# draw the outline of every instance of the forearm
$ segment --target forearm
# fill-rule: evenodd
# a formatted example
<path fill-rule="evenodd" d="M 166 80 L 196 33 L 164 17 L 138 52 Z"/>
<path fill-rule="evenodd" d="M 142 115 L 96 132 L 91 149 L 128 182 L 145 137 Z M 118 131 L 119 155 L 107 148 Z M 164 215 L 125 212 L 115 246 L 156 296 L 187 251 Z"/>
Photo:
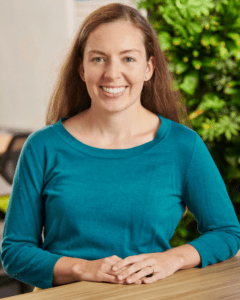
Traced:
<path fill-rule="evenodd" d="M 181 266 L 179 269 L 187 269 L 195 267 L 201 264 L 201 257 L 199 253 L 192 245 L 186 244 L 185 245 L 179 246 L 166 251 L 167 252 L 172 255 L 179 261 Z"/>
<path fill-rule="evenodd" d="M 53 274 L 53 280 L 52 282 L 53 286 L 56 286 L 74 282 L 78 281 L 78 278 L 77 278 L 73 268 L 76 264 L 81 265 L 85 264 L 87 260 L 77 258 L 65 257 L 61 257 L 57 262 L 54 267 Z"/>

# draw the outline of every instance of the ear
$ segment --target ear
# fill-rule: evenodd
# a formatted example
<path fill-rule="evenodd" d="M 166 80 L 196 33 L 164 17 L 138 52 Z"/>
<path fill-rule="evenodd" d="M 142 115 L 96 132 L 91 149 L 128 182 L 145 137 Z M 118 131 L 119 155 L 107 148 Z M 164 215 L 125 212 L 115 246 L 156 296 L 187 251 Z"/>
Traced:
<path fill-rule="evenodd" d="M 156 61 L 154 57 L 155 56 L 151 56 L 147 64 L 147 67 L 145 75 L 145 80 L 147 81 L 152 77 L 154 70 L 156 67 Z"/>
<path fill-rule="evenodd" d="M 78 70 L 79 75 L 83 81 L 85 81 L 84 76 L 84 71 L 82 63 L 81 63 Z"/>

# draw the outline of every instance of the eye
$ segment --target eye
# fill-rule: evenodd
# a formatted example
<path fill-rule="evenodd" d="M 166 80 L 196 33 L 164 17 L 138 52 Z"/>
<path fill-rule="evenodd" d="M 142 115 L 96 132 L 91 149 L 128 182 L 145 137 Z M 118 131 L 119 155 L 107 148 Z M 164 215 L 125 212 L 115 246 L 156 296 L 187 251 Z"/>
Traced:
<path fill-rule="evenodd" d="M 92 61 L 101 62 L 97 59 L 104 59 L 101 57 L 96 57 L 92 59 Z M 126 57 L 125 59 L 129 59 L 132 60 L 127 62 L 131 62 L 135 61 L 135 59 L 130 57 Z"/>
<path fill-rule="evenodd" d="M 129 58 L 133 60 L 131 61 L 135 61 L 136 60 L 130 57 L 126 57 L 126 59 L 130 59 Z"/>
<path fill-rule="evenodd" d="M 102 59 L 102 57 L 96 57 L 92 59 L 95 61 L 97 60 L 95 59 Z M 98 60 L 97 62 L 99 62 Z"/>

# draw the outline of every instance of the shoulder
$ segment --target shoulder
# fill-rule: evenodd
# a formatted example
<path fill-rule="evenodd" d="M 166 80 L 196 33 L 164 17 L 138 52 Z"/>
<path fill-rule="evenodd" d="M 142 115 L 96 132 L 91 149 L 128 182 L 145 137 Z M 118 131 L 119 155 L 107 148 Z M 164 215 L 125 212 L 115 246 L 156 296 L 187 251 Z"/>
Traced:
<path fill-rule="evenodd" d="M 169 136 L 171 141 L 176 147 L 179 151 L 190 154 L 193 153 L 195 147 L 198 142 L 201 141 L 203 142 L 200 136 L 197 132 L 183 124 L 175 122 L 175 121 L 168 119 L 167 120 L 168 124 L 169 122 Z"/>
<path fill-rule="evenodd" d="M 55 133 L 53 129 L 56 124 L 51 124 L 53 125 L 47 125 L 31 133 L 28 137 L 23 147 L 23 150 L 27 150 L 25 149 L 29 148 L 37 150 L 41 150 L 46 147 L 47 147 L 52 143 L 55 138 Z"/>

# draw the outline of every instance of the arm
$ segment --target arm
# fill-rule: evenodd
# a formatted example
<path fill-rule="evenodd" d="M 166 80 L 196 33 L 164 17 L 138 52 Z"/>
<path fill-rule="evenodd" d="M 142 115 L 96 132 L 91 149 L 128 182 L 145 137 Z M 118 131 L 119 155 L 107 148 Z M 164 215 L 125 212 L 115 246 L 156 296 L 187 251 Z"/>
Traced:
<path fill-rule="evenodd" d="M 176 260 L 179 260 L 181 265 L 183 266 L 178 269 L 187 269 L 195 267 L 200 265 L 201 263 L 201 257 L 199 253 L 192 245 L 186 244 L 181 246 L 180 246 L 170 249 L 165 252 L 169 253 L 172 257 L 176 257 Z"/>
<path fill-rule="evenodd" d="M 54 267 L 53 274 L 53 278 L 52 285 L 55 286 L 61 285 L 74 282 L 79 280 L 79 276 L 77 275 L 76 274 L 74 270 L 74 266 L 77 265 L 82 269 L 86 262 L 86 260 L 82 259 L 67 257 L 61 257 L 57 262 Z"/>
<path fill-rule="evenodd" d="M 182 199 L 196 218 L 198 223 L 198 229 L 202 235 L 193 241 L 182 246 L 176 247 L 163 252 L 152 253 L 129 256 L 114 266 L 117 270 L 123 267 L 128 266 L 127 270 L 120 273 L 118 276 L 123 275 L 122 279 L 131 278 L 133 283 L 140 278 L 146 283 L 151 283 L 171 275 L 178 270 L 196 267 L 200 268 L 212 264 L 225 260 L 235 255 L 239 249 L 240 245 L 240 228 L 238 220 L 224 183 L 222 178 L 207 148 L 198 134 L 196 132 L 194 146 L 190 159 L 182 190 Z M 150 278 L 143 277 L 154 272 Z"/>
<path fill-rule="evenodd" d="M 50 135 L 52 127 L 48 127 L 49 131 L 40 130 L 39 135 L 36 133 L 30 135 L 23 148 L 19 159 L 14 178 L 12 191 L 6 216 L 1 251 L 1 256 L 3 267 L 8 275 L 21 281 L 45 289 L 54 286 L 82 280 L 99 281 L 103 281 L 116 283 L 116 275 L 108 273 L 112 264 L 122 259 L 116 256 L 108 257 L 91 262 L 87 260 L 70 257 L 66 256 L 66 248 L 70 247 L 70 243 L 66 244 L 71 237 L 71 233 L 65 236 L 65 240 L 63 244 L 64 235 L 60 235 L 58 245 L 54 248 L 51 243 L 51 239 L 56 239 L 56 235 L 60 232 L 63 225 L 61 214 L 55 204 L 49 207 L 48 198 L 51 202 L 51 192 L 50 190 L 52 174 L 49 170 L 57 171 L 58 162 L 55 155 L 51 157 L 50 153 L 56 153 L 50 148 L 54 143 L 54 138 Z M 42 230 L 44 226 L 44 237 L 44 241 L 42 241 Z M 53 185 L 52 191 L 55 193 L 57 188 Z M 62 210 L 66 210 L 65 205 L 62 205 Z M 78 239 L 75 233 L 72 237 Z M 59 187 L 59 180 L 57 184 Z"/>
<path fill-rule="evenodd" d="M 201 234 L 201 236 L 188 244 L 193 246 L 200 254 L 202 261 L 202 265 L 196 267 L 204 267 L 208 265 L 223 261 L 235 255 L 238 251 L 240 247 L 240 226 L 232 203 L 227 191 L 225 184 L 217 167 L 202 139 L 197 134 L 196 138 L 196 142 L 190 165 L 183 189 L 183 199 L 189 209 L 194 215 L 198 224 L 198 229 Z"/>
<path fill-rule="evenodd" d="M 43 200 L 41 196 L 41 192 L 43 187 L 44 175 L 44 151 L 40 149 L 41 157 L 34 153 L 35 148 L 42 148 L 41 142 L 35 134 L 31 134 L 28 138 L 24 145 L 19 158 L 15 173 L 12 190 L 6 215 L 1 248 L 1 256 L 2 264 L 8 276 L 29 284 L 42 288 L 47 288 L 52 287 L 52 283 L 53 269 L 55 264 L 61 256 L 42 249 L 42 230 L 44 221 L 42 215 L 44 208 Z M 30 142 L 36 143 L 34 150 Z"/>

